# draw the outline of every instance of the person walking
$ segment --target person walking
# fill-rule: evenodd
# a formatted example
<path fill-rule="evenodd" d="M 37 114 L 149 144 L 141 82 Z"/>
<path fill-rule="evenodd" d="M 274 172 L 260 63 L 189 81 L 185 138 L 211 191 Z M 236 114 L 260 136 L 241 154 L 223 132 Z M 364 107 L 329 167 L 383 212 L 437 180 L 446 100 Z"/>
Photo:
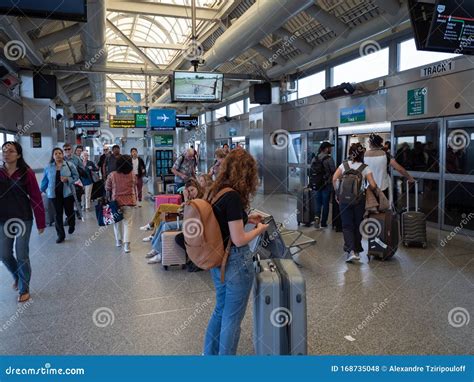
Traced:
<path fill-rule="evenodd" d="M 123 246 L 125 254 L 131 252 L 130 237 L 133 226 L 134 207 L 136 206 L 136 180 L 133 174 L 133 164 L 131 156 L 127 155 L 123 155 L 118 157 L 116 164 L 116 171 L 112 172 L 107 178 L 105 188 L 108 193 L 111 193 L 111 200 L 116 201 L 120 208 L 123 214 L 123 220 L 114 224 L 114 232 L 117 247 Z"/>
<path fill-rule="evenodd" d="M 117 165 L 118 159 L 120 156 L 120 147 L 119 145 L 116 145 L 112 146 L 112 152 L 108 155 L 106 157 L 104 166 L 105 168 L 105 174 L 106 180 L 108 177 L 112 172 L 117 170 Z"/>
<path fill-rule="evenodd" d="M 55 209 L 55 226 L 57 233 L 57 238 L 56 243 L 62 243 L 65 239 L 65 235 L 63 217 L 63 213 L 67 214 L 68 232 L 70 234 L 74 233 L 75 229 L 74 198 L 71 190 L 77 180 L 79 180 L 79 176 L 76 168 L 73 163 L 68 163 L 64 158 L 64 154 L 62 148 L 53 148 L 50 164 L 45 168 L 43 178 L 41 184 L 41 192 L 45 192 Z"/>
<path fill-rule="evenodd" d="M 109 154 L 109 147 L 105 145 L 103 147 L 103 152 L 100 156 L 97 165 L 100 170 L 101 177 L 105 182 L 106 176 L 106 171 L 105 166 L 106 160 Z"/>
<path fill-rule="evenodd" d="M 195 150 L 190 148 L 185 151 L 185 153 L 179 156 L 175 162 L 171 170 L 175 177 L 174 182 L 175 180 L 176 190 L 184 186 L 187 180 L 195 177 L 195 170 L 196 166 L 195 159 Z"/>
<path fill-rule="evenodd" d="M 375 190 L 377 187 L 372 171 L 364 162 L 364 156 L 365 148 L 359 143 L 355 143 L 350 146 L 349 153 L 349 159 L 344 161 L 336 170 L 333 177 L 333 184 L 336 191 L 336 201 L 339 203 L 344 241 L 344 254 L 347 262 L 351 262 L 354 260 L 360 260 L 360 254 L 363 250 L 362 245 L 362 236 L 360 226 L 364 218 L 366 197 L 365 196 L 365 183 L 368 183 L 370 189 Z M 341 196 L 352 199 L 351 203 L 341 199 Z M 358 180 L 354 180 L 357 176 Z"/>
<path fill-rule="evenodd" d="M 2 151 L 3 165 L 0 169 L 0 223 L 0 259 L 14 278 L 13 289 L 19 292 L 18 301 L 22 303 L 30 299 L 31 266 L 29 255 L 29 243 L 34 217 L 39 234 L 43 234 L 45 226 L 45 210 L 39 188 L 34 171 L 28 166 L 23 157 L 23 151 L 21 145 L 17 142 L 9 141 L 2 144 Z"/>
<path fill-rule="evenodd" d="M 143 177 L 146 176 L 146 169 L 145 164 L 142 158 L 138 156 L 138 151 L 135 147 L 131 149 L 131 154 L 133 166 L 133 173 L 135 177 L 136 181 L 136 191 L 138 199 L 138 206 L 141 207 L 142 197 L 143 181 Z"/>
<path fill-rule="evenodd" d="M 384 150 L 383 143 L 383 138 L 379 135 L 372 133 L 369 137 L 369 150 L 366 151 L 364 155 L 364 163 L 366 163 L 372 171 L 375 182 L 389 200 L 394 200 L 390 196 L 390 184 L 391 182 L 389 170 L 391 166 L 411 183 L 415 183 L 415 179 L 407 172 L 405 168 L 398 163 L 390 154 L 390 153 Z"/>
<path fill-rule="evenodd" d="M 95 163 L 89 160 L 89 154 L 87 151 L 83 151 L 81 155 L 82 163 L 85 170 L 86 176 L 80 178 L 81 181 L 84 187 L 84 207 L 86 211 L 89 211 L 91 207 L 91 198 L 93 183 L 99 178 L 97 173 L 99 170 Z"/>
<path fill-rule="evenodd" d="M 314 225 L 316 229 L 322 228 L 326 228 L 329 214 L 329 207 L 331 194 L 333 190 L 332 183 L 332 178 L 335 171 L 335 166 L 333 158 L 331 156 L 331 150 L 334 145 L 329 142 L 322 142 L 319 148 L 318 153 L 312 160 L 310 172 L 310 185 L 313 189 L 313 193 L 315 209 L 315 218 Z"/>
<path fill-rule="evenodd" d="M 246 211 L 250 208 L 250 198 L 256 193 L 259 180 L 256 160 L 246 151 L 242 149 L 237 149 L 230 152 L 222 163 L 219 175 L 210 190 L 209 199 L 210 201 L 223 189 L 229 187 L 233 190 L 224 194 L 213 206 L 213 210 L 219 224 L 225 248 L 231 242 L 230 252 L 226 264 L 224 282 L 221 282 L 221 272 L 220 267 L 211 269 L 210 273 L 216 290 L 216 303 L 206 330 L 203 355 L 231 355 L 236 354 L 241 330 L 241 323 L 245 313 L 255 274 L 252 255 L 248 243 L 267 229 L 268 225 L 261 223 L 262 217 L 256 214 L 248 215 Z M 247 223 L 255 224 L 256 228 L 248 232 L 243 229 Z"/>

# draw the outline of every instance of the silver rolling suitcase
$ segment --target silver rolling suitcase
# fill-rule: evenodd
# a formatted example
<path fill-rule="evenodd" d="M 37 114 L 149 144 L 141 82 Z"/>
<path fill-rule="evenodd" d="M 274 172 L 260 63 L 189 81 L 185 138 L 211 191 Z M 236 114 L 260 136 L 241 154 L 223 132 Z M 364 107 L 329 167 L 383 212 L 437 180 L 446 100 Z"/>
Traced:
<path fill-rule="evenodd" d="M 296 264 L 292 260 L 284 259 L 267 259 L 263 260 L 257 259 L 256 264 L 256 280 L 254 284 L 254 329 L 253 338 L 256 355 L 307 355 L 307 319 L 305 285 L 304 279 Z"/>
<path fill-rule="evenodd" d="M 415 182 L 415 210 L 411 211 L 410 209 L 409 196 L 409 185 L 407 181 L 407 210 L 401 214 L 401 221 L 402 241 L 405 246 L 420 246 L 426 249 L 427 245 L 426 224 L 426 215 L 422 212 L 418 211 L 418 182 Z"/>
<path fill-rule="evenodd" d="M 184 269 L 187 261 L 186 256 L 185 250 L 178 245 L 175 241 L 175 236 L 179 234 L 182 231 L 166 231 L 162 233 L 162 265 L 167 271 L 169 266 L 179 266 Z"/>

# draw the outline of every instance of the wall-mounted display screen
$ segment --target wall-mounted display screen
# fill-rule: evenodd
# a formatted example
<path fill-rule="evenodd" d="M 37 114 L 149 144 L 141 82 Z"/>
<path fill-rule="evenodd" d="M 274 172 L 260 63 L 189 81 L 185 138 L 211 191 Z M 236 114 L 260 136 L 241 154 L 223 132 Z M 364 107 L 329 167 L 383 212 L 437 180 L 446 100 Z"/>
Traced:
<path fill-rule="evenodd" d="M 173 75 L 172 92 L 172 98 L 174 102 L 222 102 L 223 84 L 224 77 L 222 73 L 201 72 L 175 71 Z"/>
<path fill-rule="evenodd" d="M 199 123 L 198 116 L 188 115 L 176 115 L 176 127 L 180 128 L 184 128 L 190 130 L 191 130 L 197 127 Z"/>
<path fill-rule="evenodd" d="M 73 115 L 74 127 L 76 128 L 80 127 L 81 128 L 100 127 L 100 114 L 96 113 L 74 113 Z"/>
<path fill-rule="evenodd" d="M 87 20 L 87 9 L 86 0 L 69 0 L 65 1 L 49 0 L 0 0 L 0 14 L 6 14 L 12 16 L 25 16 L 39 18 L 49 19 L 66 20 L 86 22 Z"/>

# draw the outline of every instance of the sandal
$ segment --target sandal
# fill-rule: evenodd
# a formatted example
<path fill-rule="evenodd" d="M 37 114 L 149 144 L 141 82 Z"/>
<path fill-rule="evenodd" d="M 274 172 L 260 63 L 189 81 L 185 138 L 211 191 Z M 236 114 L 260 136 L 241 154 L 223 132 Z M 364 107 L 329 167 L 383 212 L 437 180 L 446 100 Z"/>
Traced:
<path fill-rule="evenodd" d="M 20 294 L 18 298 L 18 302 L 23 303 L 29 300 L 30 299 L 30 295 L 29 292 L 25 292 L 27 293 Z"/>

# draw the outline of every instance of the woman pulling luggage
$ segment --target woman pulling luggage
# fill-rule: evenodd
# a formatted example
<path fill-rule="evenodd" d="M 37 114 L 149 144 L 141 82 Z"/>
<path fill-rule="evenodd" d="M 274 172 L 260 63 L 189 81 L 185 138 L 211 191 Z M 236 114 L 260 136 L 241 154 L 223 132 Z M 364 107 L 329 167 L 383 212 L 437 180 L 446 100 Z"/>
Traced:
<path fill-rule="evenodd" d="M 375 190 L 377 186 L 370 168 L 363 163 L 365 150 L 363 146 L 359 143 L 355 143 L 350 146 L 349 153 L 349 159 L 344 161 L 337 169 L 333 177 L 333 184 L 336 191 L 336 201 L 339 203 L 344 241 L 344 254 L 347 262 L 351 262 L 354 260 L 360 260 L 360 254 L 363 250 L 361 242 L 362 236 L 360 226 L 364 218 L 366 197 L 365 196 L 365 185 L 368 181 L 370 189 Z"/>
<path fill-rule="evenodd" d="M 45 226 L 45 212 L 40 191 L 33 170 L 28 166 L 23 158 L 22 148 L 20 143 L 9 141 L 2 144 L 3 165 L 0 169 L 0 201 L 2 206 L 0 210 L 0 258 L 14 278 L 13 288 L 19 292 L 18 302 L 26 302 L 30 299 L 29 287 L 31 276 L 31 268 L 29 256 L 29 243 L 33 222 L 33 213 L 39 234 L 43 233 Z"/>
<path fill-rule="evenodd" d="M 41 191 L 46 193 L 55 209 L 55 226 L 57 234 L 57 238 L 56 243 L 62 243 L 65 239 L 65 233 L 63 219 L 63 213 L 67 215 L 68 233 L 72 234 L 75 230 L 74 198 L 72 188 L 79 177 L 75 164 L 66 162 L 64 158 L 64 151 L 60 148 L 53 148 L 50 164 L 45 168 L 43 178 L 41 184 Z"/>

